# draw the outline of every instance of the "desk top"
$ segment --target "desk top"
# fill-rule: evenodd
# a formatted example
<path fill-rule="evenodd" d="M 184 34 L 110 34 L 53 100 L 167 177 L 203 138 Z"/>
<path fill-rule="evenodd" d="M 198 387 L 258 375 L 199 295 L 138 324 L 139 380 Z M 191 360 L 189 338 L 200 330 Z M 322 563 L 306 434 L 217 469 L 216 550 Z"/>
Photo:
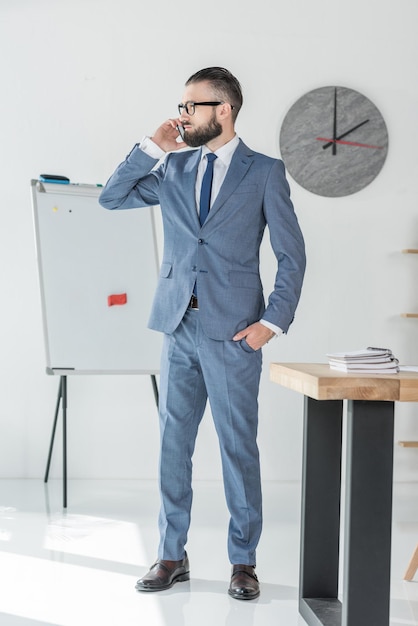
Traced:
<path fill-rule="evenodd" d="M 339 372 L 331 369 L 328 364 L 304 363 L 271 363 L 270 368 L 270 379 L 278 384 L 318 400 L 346 399 L 359 400 L 376 400 L 414 402 L 418 401 L 418 372 L 403 372 L 389 375 L 349 374 Z"/>

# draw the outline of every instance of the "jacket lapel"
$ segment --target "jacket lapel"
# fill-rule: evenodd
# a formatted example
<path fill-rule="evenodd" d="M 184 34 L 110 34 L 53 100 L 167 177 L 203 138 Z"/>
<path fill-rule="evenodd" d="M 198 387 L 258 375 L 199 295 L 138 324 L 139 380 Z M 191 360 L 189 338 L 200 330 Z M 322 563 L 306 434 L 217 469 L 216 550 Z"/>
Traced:
<path fill-rule="evenodd" d="M 192 219 L 194 227 L 200 230 L 200 224 L 196 204 L 196 199 L 195 192 L 197 172 L 201 157 L 201 148 L 192 152 L 189 156 L 185 164 L 179 180 L 181 180 L 181 184 L 183 193 L 186 197 L 184 204 L 185 207 L 195 207 L 188 215 Z"/>
<path fill-rule="evenodd" d="M 236 189 L 240 184 L 247 173 L 252 164 L 254 153 L 241 140 L 233 156 L 222 186 L 205 222 L 205 224 L 213 217 L 229 197 Z"/>

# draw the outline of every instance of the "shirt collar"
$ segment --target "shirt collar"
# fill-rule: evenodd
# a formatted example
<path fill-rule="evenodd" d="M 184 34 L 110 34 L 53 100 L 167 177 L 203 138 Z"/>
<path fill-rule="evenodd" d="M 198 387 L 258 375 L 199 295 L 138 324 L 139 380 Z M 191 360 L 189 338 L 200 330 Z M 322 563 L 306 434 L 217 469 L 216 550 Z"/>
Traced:
<path fill-rule="evenodd" d="M 237 134 L 231 140 L 215 151 L 216 156 L 222 161 L 224 165 L 229 166 L 233 155 L 239 143 L 239 138 Z M 207 146 L 203 146 L 202 151 L 201 158 L 202 158 L 211 151 L 207 147 Z"/>

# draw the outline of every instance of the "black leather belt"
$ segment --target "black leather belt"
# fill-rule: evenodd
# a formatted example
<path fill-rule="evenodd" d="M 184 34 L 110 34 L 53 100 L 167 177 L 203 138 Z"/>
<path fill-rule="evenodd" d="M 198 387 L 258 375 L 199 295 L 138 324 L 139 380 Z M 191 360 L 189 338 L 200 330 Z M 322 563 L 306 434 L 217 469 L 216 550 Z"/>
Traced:
<path fill-rule="evenodd" d="M 199 309 L 198 303 L 198 299 L 193 293 L 189 304 L 189 308 L 194 309 Z"/>

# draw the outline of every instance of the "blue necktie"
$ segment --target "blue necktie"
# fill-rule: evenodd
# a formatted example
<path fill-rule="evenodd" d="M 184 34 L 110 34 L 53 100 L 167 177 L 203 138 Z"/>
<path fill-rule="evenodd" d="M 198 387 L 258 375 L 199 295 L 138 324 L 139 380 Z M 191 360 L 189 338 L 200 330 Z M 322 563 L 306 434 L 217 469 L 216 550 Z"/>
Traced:
<path fill-rule="evenodd" d="M 200 224 L 203 225 L 206 219 L 209 212 L 210 206 L 211 193 L 213 177 L 213 163 L 217 156 L 213 153 L 209 152 L 206 156 L 207 160 L 207 166 L 202 181 L 200 200 L 200 211 L 199 209 Z"/>

